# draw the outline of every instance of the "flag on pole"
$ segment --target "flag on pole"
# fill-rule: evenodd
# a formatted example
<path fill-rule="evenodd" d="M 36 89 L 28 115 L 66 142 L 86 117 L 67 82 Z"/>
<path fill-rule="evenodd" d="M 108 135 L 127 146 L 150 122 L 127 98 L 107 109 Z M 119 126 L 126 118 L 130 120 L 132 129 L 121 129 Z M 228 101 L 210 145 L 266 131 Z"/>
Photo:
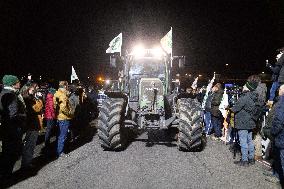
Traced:
<path fill-rule="evenodd" d="M 210 92 L 214 82 L 215 78 L 215 73 L 214 71 L 214 76 L 213 77 L 209 83 L 206 89 L 206 92 L 204 98 L 203 97 L 202 107 L 203 111 L 205 109 L 205 105 L 208 97 L 209 92 Z"/>
<path fill-rule="evenodd" d="M 198 78 L 197 76 L 192 84 L 191 88 L 194 89 L 198 88 L 197 87 L 197 84 Z"/>
<path fill-rule="evenodd" d="M 226 114 L 226 109 L 229 105 L 229 101 L 227 91 L 227 90 L 225 87 L 223 95 L 222 100 L 219 106 L 219 110 L 220 110 L 224 118 L 225 118 Z"/>
<path fill-rule="evenodd" d="M 168 54 L 172 54 L 172 26 L 170 30 L 160 41 L 162 47 Z"/>
<path fill-rule="evenodd" d="M 122 41 L 122 33 L 121 33 L 113 39 L 109 44 L 109 47 L 106 51 L 106 53 L 113 53 L 117 52 L 121 53 Z"/>
<path fill-rule="evenodd" d="M 73 66 L 72 67 L 71 79 L 71 83 L 75 80 L 77 79 L 78 81 L 79 79 L 77 75 Z"/>

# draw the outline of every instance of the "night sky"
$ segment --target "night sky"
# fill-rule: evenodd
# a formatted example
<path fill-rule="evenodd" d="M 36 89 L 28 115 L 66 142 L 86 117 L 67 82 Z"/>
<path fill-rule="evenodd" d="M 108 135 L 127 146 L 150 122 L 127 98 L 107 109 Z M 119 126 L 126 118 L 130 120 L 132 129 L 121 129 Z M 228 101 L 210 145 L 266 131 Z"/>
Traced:
<path fill-rule="evenodd" d="M 126 50 L 130 50 L 138 41 L 150 47 L 159 44 L 159 40 L 173 27 L 173 55 L 186 55 L 186 70 L 190 73 L 224 73 L 225 64 L 229 64 L 229 68 L 225 73 L 237 76 L 244 74 L 259 73 L 263 71 L 268 72 L 265 66 L 265 58 L 274 63 L 275 50 L 284 46 L 284 0 L 278 0 L 222 0 L 210 0 L 206 1 L 200 0 L 177 0 L 173 1 L 161 0 L 152 1 L 148 0 L 140 1 L 135 0 L 115 1 L 105 0 L 97 1 L 93 0 L 87 1 L 28 1 L 9 1 L 0 3 L 0 58 L 1 64 L 0 75 L 9 74 L 25 75 L 29 73 L 46 77 L 69 80 L 71 71 L 71 65 L 74 66 L 80 79 L 85 80 L 88 76 L 95 79 L 98 74 L 109 76 L 115 75 L 115 71 L 108 66 L 109 58 L 105 52 L 110 41 L 121 32 L 123 33 L 123 55 Z"/>

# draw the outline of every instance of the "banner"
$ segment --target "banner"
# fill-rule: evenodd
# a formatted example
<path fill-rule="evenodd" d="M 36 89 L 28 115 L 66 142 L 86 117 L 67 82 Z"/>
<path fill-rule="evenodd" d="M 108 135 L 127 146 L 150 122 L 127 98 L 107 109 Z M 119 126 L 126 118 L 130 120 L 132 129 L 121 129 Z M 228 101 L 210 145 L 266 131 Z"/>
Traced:
<path fill-rule="evenodd" d="M 73 66 L 72 67 L 71 79 L 71 83 L 75 80 L 77 79 L 78 81 L 79 79 L 77 75 Z"/>
<path fill-rule="evenodd" d="M 214 76 L 213 77 L 209 83 L 206 89 L 206 92 L 204 98 L 203 97 L 202 107 L 203 111 L 205 109 L 205 105 L 208 97 L 208 93 L 210 92 L 214 82 L 215 78 L 215 73 L 214 71 Z"/>
<path fill-rule="evenodd" d="M 225 110 L 229 105 L 229 101 L 227 91 L 227 90 L 225 87 L 223 95 L 222 100 L 219 106 L 219 110 L 221 111 L 223 117 L 225 118 L 226 116 L 226 110 Z"/>
<path fill-rule="evenodd" d="M 109 47 L 106 51 L 106 53 L 113 53 L 117 52 L 121 53 L 122 41 L 122 33 L 121 33 L 110 42 Z"/>
<path fill-rule="evenodd" d="M 168 54 L 172 54 L 172 26 L 170 30 L 160 41 L 162 47 Z"/>

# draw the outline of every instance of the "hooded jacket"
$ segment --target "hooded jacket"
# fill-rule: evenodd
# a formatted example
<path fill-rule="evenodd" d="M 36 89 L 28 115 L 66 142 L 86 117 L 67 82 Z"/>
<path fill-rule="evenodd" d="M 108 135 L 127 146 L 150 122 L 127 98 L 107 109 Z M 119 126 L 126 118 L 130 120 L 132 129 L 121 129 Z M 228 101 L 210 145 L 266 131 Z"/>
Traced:
<path fill-rule="evenodd" d="M 16 129 L 17 128 L 24 128 L 26 125 L 26 107 L 24 101 L 20 98 L 23 98 L 17 94 L 16 94 L 15 90 L 9 87 L 4 87 L 0 94 L 0 106 L 1 118 L 3 126 L 4 127 Z"/>
<path fill-rule="evenodd" d="M 45 118 L 48 119 L 55 119 L 55 113 L 53 101 L 53 97 L 54 95 L 52 93 L 48 92 L 47 96 L 46 94 L 45 110 Z"/>
<path fill-rule="evenodd" d="M 69 99 L 67 94 L 67 90 L 63 88 L 59 88 L 55 94 L 54 93 L 53 101 L 54 105 L 55 113 L 57 117 L 57 120 L 71 120 L 72 116 L 73 116 L 70 108 Z"/>
<path fill-rule="evenodd" d="M 245 91 L 240 97 L 236 103 L 235 106 L 232 107 L 231 111 L 235 113 L 235 128 L 238 129 L 243 130 L 247 130 L 254 129 L 256 126 L 256 120 L 254 117 L 254 116 L 258 110 L 256 105 L 257 101 L 257 95 L 255 92 L 249 91 Z"/>
<path fill-rule="evenodd" d="M 210 111 L 212 116 L 217 117 L 222 117 L 221 110 L 220 112 L 219 107 L 221 103 L 223 95 L 223 90 L 219 89 L 218 91 L 214 92 L 213 91 L 213 96 L 211 102 L 211 109 Z"/>

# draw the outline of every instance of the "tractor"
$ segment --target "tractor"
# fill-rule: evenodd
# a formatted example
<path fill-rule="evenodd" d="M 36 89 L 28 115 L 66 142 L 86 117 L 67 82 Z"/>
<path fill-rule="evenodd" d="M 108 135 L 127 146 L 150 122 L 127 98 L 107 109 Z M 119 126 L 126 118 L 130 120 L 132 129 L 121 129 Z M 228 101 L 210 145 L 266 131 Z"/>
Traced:
<path fill-rule="evenodd" d="M 175 137 L 178 149 L 182 151 L 194 151 L 202 148 L 204 144 L 202 131 L 203 129 L 202 124 L 201 105 L 196 99 L 192 99 L 185 93 L 181 93 L 179 80 L 172 77 L 173 60 L 178 60 L 178 68 L 183 68 L 185 63 L 185 56 L 179 56 L 173 57 L 166 53 L 160 48 L 150 49 L 136 48 L 131 52 L 124 56 L 110 55 L 110 66 L 116 68 L 119 73 L 117 82 L 116 89 L 106 92 L 107 97 L 103 102 L 99 112 L 98 123 L 98 134 L 101 146 L 105 150 L 113 151 L 122 150 L 126 148 L 129 141 L 129 132 L 134 129 L 139 131 L 148 132 L 154 130 L 158 130 L 175 128 L 176 132 Z"/>

